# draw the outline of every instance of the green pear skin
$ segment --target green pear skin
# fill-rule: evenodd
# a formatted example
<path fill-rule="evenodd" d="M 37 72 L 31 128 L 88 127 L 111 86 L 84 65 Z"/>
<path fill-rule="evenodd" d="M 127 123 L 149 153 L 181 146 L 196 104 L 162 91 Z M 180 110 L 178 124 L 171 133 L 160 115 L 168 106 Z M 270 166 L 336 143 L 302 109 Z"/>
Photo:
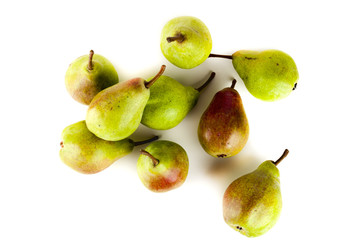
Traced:
<path fill-rule="evenodd" d="M 288 96 L 292 92 L 295 87 L 299 77 L 298 71 L 294 60 L 287 54 L 278 50 L 253 51 L 241 50 L 234 53 L 232 57 L 233 66 L 243 81 L 246 87 L 251 94 L 257 98 L 266 101 L 274 101 L 282 99 Z"/>
<path fill-rule="evenodd" d="M 172 19 L 166 23 L 161 32 L 160 46 L 163 54 L 169 62 L 180 68 L 187 69 L 193 68 L 199 65 L 207 59 L 212 49 L 212 41 L 210 33 L 207 27 L 200 19 L 190 16 L 180 16 Z"/>
<path fill-rule="evenodd" d="M 110 141 L 118 141 L 126 138 L 132 134 L 138 127 L 141 121 L 144 109 L 150 96 L 150 92 L 149 88 L 160 75 L 161 75 L 165 68 L 164 64 L 158 75 L 154 76 L 154 81 L 146 82 L 145 79 L 140 78 L 136 78 L 121 82 L 106 89 L 97 94 L 92 101 L 89 106 L 86 117 L 86 124 L 89 130 L 98 137 Z"/>
<path fill-rule="evenodd" d="M 141 123 L 146 126 L 153 129 L 162 130 L 170 129 L 178 125 L 195 106 L 199 98 L 201 91 L 214 77 L 216 73 L 212 73 L 209 79 L 200 88 L 196 89 L 192 87 L 183 85 L 174 79 L 170 77 L 162 75 L 153 85 L 150 92 L 150 97 L 145 107 L 142 118 Z"/>
<path fill-rule="evenodd" d="M 109 60 L 99 54 L 95 54 L 91 49 L 90 55 L 85 55 L 78 58 L 70 64 L 67 70 L 65 77 L 65 85 L 67 90 L 72 97 L 77 101 L 85 105 L 89 105 L 94 96 L 102 90 L 115 84 L 119 82 L 118 75 L 114 67 Z M 89 62 L 91 66 L 89 68 Z"/>
<path fill-rule="evenodd" d="M 169 141 L 162 140 L 151 143 L 147 146 L 140 156 L 137 163 L 137 172 L 140 179 L 146 188 L 154 192 L 164 192 L 172 190 L 181 186 L 185 181 L 188 173 L 189 165 L 188 157 L 186 152 L 179 144 Z"/>
<path fill-rule="evenodd" d="M 225 222 L 233 229 L 248 237 L 256 237 L 264 234 L 274 226 L 280 215 L 282 207 L 282 200 L 280 188 L 279 169 L 275 166 L 288 154 L 288 150 L 285 151 L 281 158 L 276 162 L 268 160 L 259 165 L 259 166 L 256 170 L 237 179 L 230 184 L 224 193 L 223 202 L 223 214 Z"/>
<path fill-rule="evenodd" d="M 62 133 L 62 138 L 60 154 L 61 160 L 67 165 L 78 172 L 86 174 L 92 174 L 97 173 L 105 169 L 111 165 L 117 160 L 132 152 L 135 145 L 134 141 L 130 139 L 126 139 L 119 141 L 106 141 L 97 137 L 88 130 L 84 121 L 80 121 L 65 128 Z"/>
<path fill-rule="evenodd" d="M 236 80 L 233 80 L 232 86 L 224 89 L 216 93 L 208 107 L 201 116 L 198 127 L 198 138 L 201 145 L 206 152 L 213 157 L 222 158 L 227 158 L 235 155 L 243 149 L 247 142 L 249 135 L 249 125 L 242 100 L 239 94 L 234 88 Z"/>

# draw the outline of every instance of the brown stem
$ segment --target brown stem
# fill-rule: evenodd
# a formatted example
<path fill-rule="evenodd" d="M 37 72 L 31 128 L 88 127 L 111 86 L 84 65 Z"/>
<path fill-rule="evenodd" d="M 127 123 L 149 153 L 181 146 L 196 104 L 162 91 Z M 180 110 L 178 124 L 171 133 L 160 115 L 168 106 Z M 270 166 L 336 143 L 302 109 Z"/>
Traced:
<path fill-rule="evenodd" d="M 206 82 L 198 88 L 194 89 L 197 90 L 199 92 L 200 92 L 205 88 L 206 88 L 209 83 L 213 80 L 216 74 L 215 72 L 212 72 L 210 76 Z"/>
<path fill-rule="evenodd" d="M 140 150 L 140 154 L 147 156 L 150 158 L 151 158 L 152 162 L 153 162 L 153 166 L 155 167 L 159 164 L 159 160 L 157 159 L 151 154 L 145 150 Z"/>
<path fill-rule="evenodd" d="M 185 39 L 185 36 L 181 33 L 177 33 L 175 36 L 171 37 L 167 37 L 167 39 L 166 39 L 168 43 L 175 41 L 180 42 L 178 43 L 182 43 Z"/>
<path fill-rule="evenodd" d="M 166 66 L 164 65 L 162 65 L 160 70 L 157 75 L 150 80 L 151 81 L 145 81 L 145 86 L 146 88 L 150 88 L 155 82 L 163 73 L 165 70 Z"/>
<path fill-rule="evenodd" d="M 233 79 L 232 83 L 231 88 L 234 88 L 237 82 L 236 79 Z"/>
<path fill-rule="evenodd" d="M 289 151 L 290 150 L 286 149 L 285 150 L 278 160 L 274 161 L 272 161 L 276 166 L 288 155 Z"/>
<path fill-rule="evenodd" d="M 88 66 L 88 70 L 93 70 L 93 65 L 92 61 L 94 53 L 94 51 L 92 50 L 90 50 L 89 59 Z"/>
<path fill-rule="evenodd" d="M 297 86 L 297 83 L 295 83 L 293 89 L 291 90 L 295 90 Z"/>
<path fill-rule="evenodd" d="M 157 136 L 155 136 L 151 138 L 146 140 L 134 142 L 134 146 L 136 146 L 152 142 L 159 139 L 159 137 Z"/>
<path fill-rule="evenodd" d="M 227 55 L 215 54 L 209 53 L 211 54 L 207 57 L 216 57 L 229 59 L 233 59 L 232 55 Z"/>

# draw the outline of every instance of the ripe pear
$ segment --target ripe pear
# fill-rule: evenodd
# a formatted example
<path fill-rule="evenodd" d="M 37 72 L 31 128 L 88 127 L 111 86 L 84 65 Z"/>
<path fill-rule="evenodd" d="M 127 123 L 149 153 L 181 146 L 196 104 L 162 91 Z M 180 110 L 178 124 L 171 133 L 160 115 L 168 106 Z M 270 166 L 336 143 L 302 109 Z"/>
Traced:
<path fill-rule="evenodd" d="M 281 157 L 276 161 L 267 160 L 260 165 L 256 170 L 237 179 L 230 184 L 224 193 L 223 202 L 223 215 L 226 223 L 235 230 L 248 237 L 255 237 L 263 234 L 273 227 L 279 218 L 282 206 L 282 200 L 280 188 L 279 171 L 276 166 L 285 158 L 289 151 L 286 149 Z"/>
<path fill-rule="evenodd" d="M 212 49 L 212 41 L 210 33 L 207 27 L 200 19 L 189 16 L 180 16 L 172 19 L 166 23 L 161 33 L 160 47 L 163 54 L 171 63 L 180 68 L 188 69 L 193 68 L 199 65 L 207 59 Z"/>
<path fill-rule="evenodd" d="M 129 138 L 119 141 L 106 141 L 97 137 L 88 130 L 84 121 L 80 121 L 65 128 L 62 133 L 62 137 L 60 155 L 61 160 L 67 165 L 78 172 L 86 174 L 92 174 L 97 173 L 107 168 L 117 160 L 132 152 L 133 148 L 136 146 L 150 142 L 158 139 L 158 137 L 151 138 L 151 139 L 139 142 L 135 142 Z"/>
<path fill-rule="evenodd" d="M 277 50 L 254 51 L 244 50 L 240 50 L 231 55 L 224 55 L 210 54 L 210 57 L 220 57 L 232 59 L 233 66 L 243 81 L 246 87 L 251 94 L 257 98 L 266 101 L 274 101 L 282 99 L 288 96 L 296 87 L 299 76 L 295 62 L 289 55 L 281 51 Z"/>
<path fill-rule="evenodd" d="M 151 143 L 142 151 L 137 163 L 137 172 L 140 179 L 146 188 L 154 192 L 165 192 L 177 188 L 183 184 L 187 177 L 189 165 L 188 157 L 186 152 L 179 144 L 169 141 L 162 140 Z"/>
<path fill-rule="evenodd" d="M 141 123 L 146 126 L 153 129 L 162 130 L 170 129 L 178 125 L 195 106 L 199 98 L 201 91 L 210 83 L 216 74 L 213 72 L 207 81 L 200 87 L 195 89 L 195 88 L 188 86 L 184 86 L 173 78 L 162 75 L 153 85 L 150 92 L 150 97 L 145 107 L 142 118 Z"/>
<path fill-rule="evenodd" d="M 72 62 L 67 70 L 65 77 L 65 81 L 66 89 L 75 100 L 79 102 L 84 104 L 89 105 L 94 96 L 102 90 L 115 84 L 119 82 L 118 75 L 113 65 L 104 57 L 100 55 L 96 54 L 91 50 L 89 55 L 85 55 L 78 58 Z"/>
<path fill-rule="evenodd" d="M 150 91 L 149 89 L 162 74 L 165 69 L 165 65 L 163 65 L 160 71 L 152 80 L 147 82 L 144 78 L 136 78 L 121 82 L 106 89 L 97 94 L 90 104 L 86 116 L 86 125 L 90 131 L 100 138 L 110 141 L 118 141 L 126 138 L 132 134 L 138 127 L 142 118 L 143 111 L 150 96 Z"/>
<path fill-rule="evenodd" d="M 201 117 L 198 128 L 198 136 L 200 144 L 206 152 L 212 156 L 219 158 L 225 158 L 233 156 L 240 152 L 247 142 L 249 135 L 249 125 L 240 95 L 234 88 L 237 81 L 234 79 L 231 86 L 216 93 L 210 104 Z"/>

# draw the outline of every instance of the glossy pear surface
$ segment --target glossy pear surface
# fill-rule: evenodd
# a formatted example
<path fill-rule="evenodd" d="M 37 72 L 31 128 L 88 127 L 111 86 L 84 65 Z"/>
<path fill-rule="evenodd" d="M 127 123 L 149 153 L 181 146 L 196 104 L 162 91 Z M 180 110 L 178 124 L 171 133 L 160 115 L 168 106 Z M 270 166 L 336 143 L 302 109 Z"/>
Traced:
<path fill-rule="evenodd" d="M 183 184 L 186 179 L 188 173 L 189 163 L 187 153 L 180 145 L 170 141 L 160 140 L 162 141 L 157 141 L 150 144 L 144 150 L 151 155 L 151 157 L 141 154 L 137 163 L 137 172 L 140 179 L 144 186 L 150 190 L 156 192 L 165 192 L 177 188 Z"/>
<path fill-rule="evenodd" d="M 113 65 L 104 57 L 98 54 L 94 54 L 92 57 L 92 69 L 89 69 L 89 55 L 85 55 L 78 58 L 71 63 L 67 70 L 65 77 L 65 82 L 66 88 L 70 95 L 77 101 L 84 104 L 89 105 L 94 96 L 102 90 L 115 84 L 119 82 L 117 73 Z"/>
<path fill-rule="evenodd" d="M 259 166 L 256 170 L 237 179 L 230 184 L 226 190 L 223 197 L 223 215 L 226 223 L 235 230 L 248 237 L 256 237 L 265 233 L 275 225 L 280 215 L 282 206 L 282 200 L 280 186 L 280 175 L 277 166 L 280 161 L 285 158 L 289 151 L 286 149 L 281 157 L 276 162 L 268 160 L 259 165 Z"/>
<path fill-rule="evenodd" d="M 278 50 L 268 50 L 260 52 L 256 51 L 241 50 L 236 52 L 232 55 L 233 66 L 241 78 L 244 82 L 246 87 L 251 94 L 257 98 L 266 101 L 273 101 L 285 98 L 289 95 L 296 86 L 299 76 L 295 61 L 287 54 Z"/>
<path fill-rule="evenodd" d="M 207 27 L 200 19 L 189 16 L 182 16 L 169 20 L 163 28 L 161 35 L 160 46 L 163 54 L 171 63 L 180 68 L 188 69 L 193 68 L 199 65 L 207 59 L 212 49 L 212 41 L 210 33 Z M 169 41 L 169 37 L 179 37 L 180 39 Z"/>
<path fill-rule="evenodd" d="M 249 135 L 249 125 L 240 95 L 234 88 L 230 87 L 231 88 L 226 88 L 216 93 L 208 107 L 201 117 L 198 128 L 198 138 L 201 145 L 206 152 L 212 156 L 220 158 L 225 158 L 233 156 L 240 152 L 247 142 Z"/>
<path fill-rule="evenodd" d="M 105 169 L 115 162 L 115 161 L 128 154 L 134 149 L 134 142 L 130 139 L 126 139 L 119 141 L 106 141 L 97 137 L 88 130 L 84 121 L 80 121 L 65 128 L 62 133 L 62 138 L 60 154 L 60 158 L 66 165 L 79 172 L 87 174 L 91 174 L 99 172 Z"/>

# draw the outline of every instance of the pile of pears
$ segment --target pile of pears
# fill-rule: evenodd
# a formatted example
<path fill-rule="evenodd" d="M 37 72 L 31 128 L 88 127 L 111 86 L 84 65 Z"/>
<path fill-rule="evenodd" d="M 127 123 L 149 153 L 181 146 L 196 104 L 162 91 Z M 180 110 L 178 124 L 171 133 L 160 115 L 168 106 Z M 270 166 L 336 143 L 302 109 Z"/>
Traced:
<path fill-rule="evenodd" d="M 78 172 L 85 174 L 94 174 L 103 171 L 116 161 L 130 153 L 138 146 L 148 145 L 140 149 L 137 164 L 137 173 L 142 184 L 148 189 L 154 192 L 166 192 L 180 187 L 186 180 L 189 169 L 189 158 L 184 148 L 173 141 L 160 139 L 156 135 L 133 141 L 132 134 L 137 130 L 140 124 L 155 130 L 168 130 L 178 125 L 195 106 L 202 93 L 215 77 L 215 71 L 210 74 L 200 87 L 185 86 L 172 77 L 163 75 L 167 66 L 163 65 L 146 79 L 139 77 L 120 81 L 115 68 L 109 60 L 91 50 L 89 54 L 75 59 L 69 66 L 65 76 L 65 87 L 74 100 L 88 106 L 84 119 L 68 126 L 62 132 L 60 158 L 68 166 Z M 212 42 L 209 30 L 200 19 L 189 16 L 181 16 L 168 21 L 161 32 L 160 47 L 163 54 L 170 63 L 182 69 L 190 69 L 200 65 L 209 58 L 217 57 L 231 60 L 234 68 L 250 93 L 255 97 L 264 101 L 275 101 L 286 98 L 296 87 L 299 76 L 294 60 L 287 54 L 278 50 L 255 51 L 251 50 L 240 50 L 231 55 L 211 54 Z M 248 237 L 260 236 L 273 227 L 280 215 L 282 204 L 278 165 L 290 152 L 286 149 L 277 161 L 268 160 L 261 163 L 257 169 L 233 181 L 226 190 L 223 197 L 223 214 L 225 222 L 235 230 Z M 246 145 L 249 137 L 249 124 L 241 97 L 235 88 L 237 80 L 233 78 L 231 85 L 225 82 L 226 87 L 215 94 L 199 120 L 197 135 L 200 144 L 204 151 L 214 158 L 223 159 L 237 155 Z"/>

